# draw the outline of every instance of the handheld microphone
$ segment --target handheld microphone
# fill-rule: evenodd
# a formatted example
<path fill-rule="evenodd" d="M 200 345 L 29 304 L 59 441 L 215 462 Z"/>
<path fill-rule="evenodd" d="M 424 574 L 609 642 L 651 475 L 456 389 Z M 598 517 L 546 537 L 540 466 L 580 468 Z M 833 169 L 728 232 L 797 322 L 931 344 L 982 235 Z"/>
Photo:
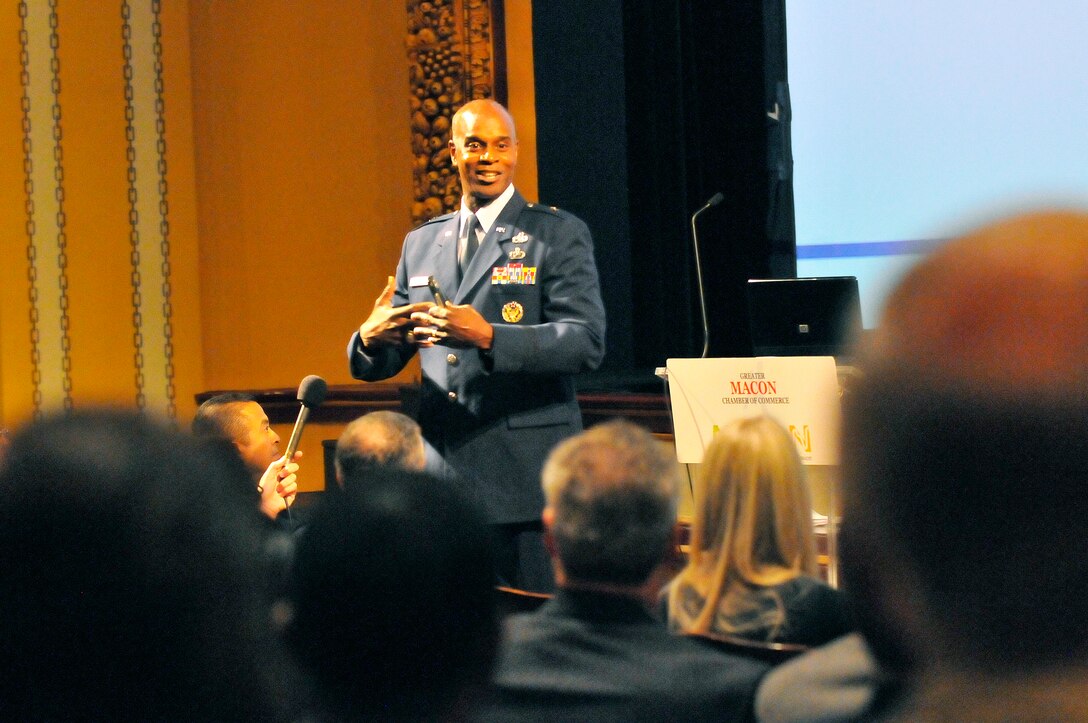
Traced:
<path fill-rule="evenodd" d="M 699 251 L 696 221 L 697 217 L 705 211 L 721 203 L 724 199 L 723 193 L 717 192 L 707 202 L 691 216 L 691 225 L 695 264 L 704 340 L 701 358 L 706 358 L 709 346 L 709 329 Z"/>
<path fill-rule="evenodd" d="M 301 439 L 302 431 L 311 409 L 320 405 L 325 399 L 327 392 L 327 382 L 319 376 L 309 375 L 302 380 L 298 389 L 297 398 L 302 404 L 300 411 L 288 443 L 285 455 L 287 462 L 291 461 Z"/>
<path fill-rule="evenodd" d="M 319 376 L 313 375 L 308 375 L 301 381 L 297 394 L 297 398 L 302 404 L 301 408 L 287 446 L 285 456 L 285 464 L 289 464 L 293 458 L 301 439 L 302 431 L 311 409 L 320 405 L 325 399 L 327 392 L 327 382 Z M 287 504 L 288 515 L 290 516 L 290 505 Z"/>

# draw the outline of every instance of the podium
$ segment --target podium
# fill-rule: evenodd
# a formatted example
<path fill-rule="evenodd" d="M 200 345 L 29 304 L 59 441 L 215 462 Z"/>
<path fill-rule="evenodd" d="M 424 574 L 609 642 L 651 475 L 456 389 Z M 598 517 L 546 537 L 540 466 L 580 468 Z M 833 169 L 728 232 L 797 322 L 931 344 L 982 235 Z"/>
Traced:
<path fill-rule="evenodd" d="M 788 430 L 796 445 L 803 464 L 834 467 L 839 466 L 840 412 L 840 388 L 835 358 L 830 356 L 782 357 L 668 359 L 665 371 L 668 385 L 677 458 L 680 463 L 695 464 L 702 462 L 705 450 L 717 430 L 737 419 L 763 415 L 772 417 Z M 834 516 L 837 505 L 833 491 L 830 496 L 827 532 L 828 554 L 828 580 L 834 586 L 837 582 L 837 555 Z"/>
<path fill-rule="evenodd" d="M 715 431 L 736 419 L 766 414 L 780 422 L 793 435 L 804 465 L 838 465 L 840 412 L 838 379 L 834 357 L 773 357 L 694 359 L 669 359 L 666 366 L 668 379 L 678 462 L 699 463 Z"/>

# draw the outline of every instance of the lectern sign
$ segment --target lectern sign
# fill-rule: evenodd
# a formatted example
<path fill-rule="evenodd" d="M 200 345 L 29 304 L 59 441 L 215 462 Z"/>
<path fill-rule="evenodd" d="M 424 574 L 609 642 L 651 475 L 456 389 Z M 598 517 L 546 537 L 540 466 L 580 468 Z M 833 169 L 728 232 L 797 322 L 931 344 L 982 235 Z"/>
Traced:
<path fill-rule="evenodd" d="M 667 365 L 677 456 L 680 463 L 700 463 L 705 449 L 716 430 L 735 419 L 765 414 L 774 418 L 791 432 L 803 462 L 814 465 L 837 465 L 839 461 L 839 388 L 834 357 L 775 357 L 696 359 L 669 359 Z"/>

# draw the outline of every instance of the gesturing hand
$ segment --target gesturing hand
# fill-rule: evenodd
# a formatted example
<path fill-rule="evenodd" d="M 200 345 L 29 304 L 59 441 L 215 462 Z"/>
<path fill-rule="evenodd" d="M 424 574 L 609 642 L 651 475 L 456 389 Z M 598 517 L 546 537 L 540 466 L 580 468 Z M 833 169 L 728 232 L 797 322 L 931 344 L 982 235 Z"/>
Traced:
<path fill-rule="evenodd" d="M 388 276 L 386 285 L 375 302 L 372 312 L 359 328 L 361 342 L 365 348 L 373 348 L 379 346 L 404 343 L 406 327 L 413 312 L 426 310 L 430 306 L 430 302 L 420 302 L 394 308 L 392 301 L 396 288 L 394 277 Z"/>
<path fill-rule="evenodd" d="M 411 320 L 423 326 L 415 328 L 415 335 L 420 346 L 429 346 L 435 343 L 457 347 L 477 347 L 483 349 L 490 349 L 494 334 L 493 328 L 473 306 L 467 304 L 456 305 L 448 301 L 444 306 L 430 305 L 427 311 L 417 311 L 411 314 Z M 427 332 L 432 335 L 427 342 L 423 341 Z"/>

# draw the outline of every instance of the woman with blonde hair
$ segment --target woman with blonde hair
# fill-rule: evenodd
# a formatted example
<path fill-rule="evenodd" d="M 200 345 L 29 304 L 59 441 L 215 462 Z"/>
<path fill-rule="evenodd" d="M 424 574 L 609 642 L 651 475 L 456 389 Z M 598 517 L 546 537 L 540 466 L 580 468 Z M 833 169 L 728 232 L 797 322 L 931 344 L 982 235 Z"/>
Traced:
<path fill-rule="evenodd" d="M 799 455 L 789 432 L 768 416 L 739 419 L 720 430 L 707 448 L 694 488 L 694 514 L 688 563 L 667 589 L 667 616 L 670 629 L 680 633 L 725 634 L 761 641 L 820 645 L 852 629 L 842 594 L 817 579 L 810 496 Z"/>

